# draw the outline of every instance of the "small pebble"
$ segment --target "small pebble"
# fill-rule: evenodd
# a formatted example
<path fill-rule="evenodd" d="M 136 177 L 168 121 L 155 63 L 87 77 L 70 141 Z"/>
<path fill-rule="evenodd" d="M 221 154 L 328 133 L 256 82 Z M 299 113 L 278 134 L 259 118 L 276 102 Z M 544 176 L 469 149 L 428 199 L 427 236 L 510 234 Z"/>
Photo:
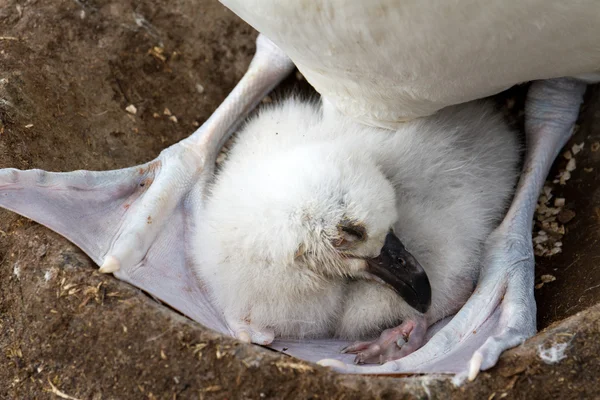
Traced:
<path fill-rule="evenodd" d="M 547 283 L 552 282 L 556 280 L 556 277 L 552 275 L 548 274 L 544 274 L 546 275 L 542 275 L 541 278 L 542 283 Z"/>
<path fill-rule="evenodd" d="M 171 111 L 167 108 L 165 108 L 163 112 L 164 115 L 170 116 L 172 115 Z"/>
<path fill-rule="evenodd" d="M 541 289 L 544 285 L 546 283 L 554 282 L 556 279 L 557 278 L 553 275 L 543 275 L 541 277 L 540 276 L 541 282 L 536 285 L 535 286 L 536 289 Z M 558 251 L 559 253 L 561 252 L 559 251 Z M 556 249 L 559 250 L 561 249 Z"/>
<path fill-rule="evenodd" d="M 579 144 L 574 144 L 571 149 L 572 154 L 575 155 L 579 153 L 583 148 L 584 147 L 584 143 L 583 142 Z"/>
<path fill-rule="evenodd" d="M 172 114 L 169 118 L 169 120 L 170 120 L 175 123 L 179 122 L 178 121 L 177 117 L 173 115 Z"/>
<path fill-rule="evenodd" d="M 569 171 L 564 171 L 560 174 L 558 183 L 560 183 L 560 185 L 565 185 L 567 180 L 568 181 L 571 177 L 571 175 Z"/>
<path fill-rule="evenodd" d="M 129 104 L 125 109 L 127 112 L 133 115 L 135 115 L 137 113 L 137 109 L 133 104 Z"/>
<path fill-rule="evenodd" d="M 558 254 L 562 252 L 562 249 L 559 247 L 554 247 L 551 251 L 550 249 L 549 255 L 554 255 Z"/>
<path fill-rule="evenodd" d="M 546 236 L 538 236 L 534 238 L 533 241 L 536 244 L 540 244 L 544 243 L 548 241 L 548 237 Z"/>

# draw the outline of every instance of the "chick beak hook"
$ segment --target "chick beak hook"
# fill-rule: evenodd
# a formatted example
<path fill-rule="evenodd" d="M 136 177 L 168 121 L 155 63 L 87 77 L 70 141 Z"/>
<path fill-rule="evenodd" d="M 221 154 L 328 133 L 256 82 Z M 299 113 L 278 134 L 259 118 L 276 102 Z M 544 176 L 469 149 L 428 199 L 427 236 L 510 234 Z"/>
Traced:
<path fill-rule="evenodd" d="M 412 307 L 422 313 L 426 313 L 431 304 L 431 286 L 427 275 L 424 269 L 412 254 L 406 250 L 399 238 L 392 231 L 386 235 L 384 245 L 379 255 L 375 258 L 367 259 L 367 272 L 379 278 L 389 285 Z"/>

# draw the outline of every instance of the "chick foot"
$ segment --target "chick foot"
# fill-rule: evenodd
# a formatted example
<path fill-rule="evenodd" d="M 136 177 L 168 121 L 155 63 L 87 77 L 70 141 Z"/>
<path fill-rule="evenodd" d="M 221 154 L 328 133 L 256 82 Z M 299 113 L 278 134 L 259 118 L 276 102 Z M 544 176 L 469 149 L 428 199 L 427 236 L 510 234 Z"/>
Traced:
<path fill-rule="evenodd" d="M 342 353 L 347 353 L 356 354 L 354 364 L 361 364 L 382 363 L 401 358 L 413 352 L 422 346 L 424 341 L 427 329 L 427 324 L 425 318 L 416 318 L 403 322 L 400 326 L 383 331 L 378 339 L 370 341 L 357 342 L 348 346 L 342 350 Z"/>
<path fill-rule="evenodd" d="M 226 318 L 228 326 L 232 335 L 239 340 L 246 343 L 252 343 L 260 345 L 268 345 L 272 343 L 275 335 L 273 329 L 267 328 L 260 328 L 249 322 L 230 319 L 231 318 Z"/>

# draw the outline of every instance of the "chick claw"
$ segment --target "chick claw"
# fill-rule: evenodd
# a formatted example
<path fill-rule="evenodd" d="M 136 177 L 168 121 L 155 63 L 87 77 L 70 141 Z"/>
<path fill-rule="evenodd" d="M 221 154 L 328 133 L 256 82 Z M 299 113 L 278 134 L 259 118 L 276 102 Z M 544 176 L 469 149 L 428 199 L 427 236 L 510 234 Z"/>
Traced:
<path fill-rule="evenodd" d="M 383 331 L 378 339 L 370 341 L 357 342 L 348 346 L 342 350 L 342 353 L 347 353 L 356 354 L 354 364 L 381 363 L 401 358 L 413 352 L 422 346 L 427 329 L 427 324 L 424 318 L 415 318 L 404 322 L 397 327 Z"/>

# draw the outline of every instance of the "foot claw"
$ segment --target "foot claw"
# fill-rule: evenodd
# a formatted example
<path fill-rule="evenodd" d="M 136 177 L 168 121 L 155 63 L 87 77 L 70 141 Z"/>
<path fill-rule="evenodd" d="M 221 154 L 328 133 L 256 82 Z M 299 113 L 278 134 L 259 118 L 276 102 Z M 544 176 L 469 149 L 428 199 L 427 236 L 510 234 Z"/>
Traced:
<path fill-rule="evenodd" d="M 398 338 L 396 342 L 396 345 L 400 348 L 406 344 L 408 338 L 407 338 L 403 336 L 399 338 Z"/>
<path fill-rule="evenodd" d="M 481 368 L 483 358 L 481 354 L 482 353 L 476 352 L 471 359 L 469 365 L 468 379 L 469 381 L 473 381 L 477 376 Z"/>
<path fill-rule="evenodd" d="M 119 270 L 120 269 L 120 265 L 119 260 L 112 256 L 107 256 L 104 261 L 102 265 L 99 269 L 100 274 L 101 273 L 113 273 Z"/>
<path fill-rule="evenodd" d="M 360 352 L 363 350 L 367 349 L 371 344 L 371 342 L 357 342 L 350 344 L 345 347 L 341 350 L 339 351 L 343 354 L 355 354 Z"/>

